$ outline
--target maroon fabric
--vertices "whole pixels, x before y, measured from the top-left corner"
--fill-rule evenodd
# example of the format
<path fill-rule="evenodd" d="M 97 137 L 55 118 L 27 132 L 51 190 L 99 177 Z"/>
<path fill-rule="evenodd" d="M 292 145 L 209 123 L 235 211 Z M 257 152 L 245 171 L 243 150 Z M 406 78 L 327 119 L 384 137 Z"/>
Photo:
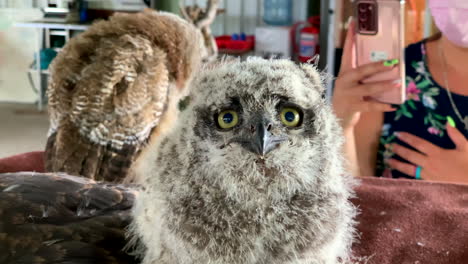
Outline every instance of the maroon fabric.
<path fill-rule="evenodd" d="M 0 173 L 13 172 L 30 171 L 41 172 L 45 172 L 44 161 L 44 151 L 36 151 L 34 152 L 29 152 L 16 155 L 0 159 Z"/>
<path fill-rule="evenodd" d="M 359 242 L 354 243 L 353 250 L 356 257 L 371 258 L 366 262 L 359 262 L 370 264 L 384 264 L 388 263 L 409 264 L 468 264 L 468 185 L 457 184 L 439 183 L 411 180 L 376 178 L 361 178 L 361 184 L 356 190 L 357 197 L 353 199 L 353 203 L 359 207 L 358 226 Z M 0 173 L 5 172 L 31 171 L 44 172 L 44 161 L 43 152 L 30 152 L 0 159 Z"/>
<path fill-rule="evenodd" d="M 363 178 L 361 186 L 357 188 L 357 198 L 353 199 L 353 203 L 359 207 L 361 212 L 358 218 L 358 229 L 360 237 L 360 242 L 355 244 L 353 249 L 356 256 L 372 256 L 367 263 L 430 264 L 468 264 L 468 185 L 427 182 L 423 181 L 376 178 Z"/>

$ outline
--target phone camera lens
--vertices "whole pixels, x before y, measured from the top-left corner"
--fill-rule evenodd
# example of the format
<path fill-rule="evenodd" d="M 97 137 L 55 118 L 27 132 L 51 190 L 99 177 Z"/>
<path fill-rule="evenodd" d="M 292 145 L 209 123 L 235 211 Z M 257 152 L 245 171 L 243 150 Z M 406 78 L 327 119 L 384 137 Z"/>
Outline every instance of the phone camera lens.
<path fill-rule="evenodd" d="M 364 4 L 360 4 L 359 7 L 359 12 L 361 13 L 365 13 L 368 9 L 366 5 Z"/>
<path fill-rule="evenodd" d="M 365 23 L 360 23 L 360 30 L 367 31 L 368 29 L 368 25 Z"/>
<path fill-rule="evenodd" d="M 361 14 L 359 17 L 359 21 L 364 22 L 365 22 L 369 19 L 368 18 L 367 14 Z"/>

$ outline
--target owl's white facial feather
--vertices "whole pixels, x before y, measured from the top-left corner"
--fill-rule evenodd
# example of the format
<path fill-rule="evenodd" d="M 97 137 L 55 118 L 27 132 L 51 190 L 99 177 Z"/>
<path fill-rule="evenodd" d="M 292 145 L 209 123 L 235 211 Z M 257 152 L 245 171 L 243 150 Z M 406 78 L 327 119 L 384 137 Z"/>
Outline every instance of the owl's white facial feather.
<path fill-rule="evenodd" d="M 323 91 L 320 75 L 312 66 L 305 65 L 299 66 L 287 60 L 265 60 L 256 58 L 243 62 L 227 63 L 204 70 L 197 76 L 192 84 L 190 105 L 181 115 L 174 129 L 148 154 L 140 172 L 146 190 L 137 200 L 134 212 L 135 216 L 134 230 L 147 247 L 144 263 L 335 263 L 339 257 L 347 259 L 352 239 L 354 208 L 348 200 L 352 192 L 353 180 L 345 173 L 340 152 L 342 137 L 337 121 L 322 95 Z M 251 151 L 233 138 L 249 139 L 252 134 L 252 127 L 261 120 L 268 120 L 270 135 L 287 139 L 263 156 Z M 283 105 L 296 107 L 302 114 L 302 122 L 299 127 L 289 128 L 282 123 L 279 110 Z M 239 117 L 238 125 L 228 130 L 221 129 L 217 124 L 217 114 L 226 109 L 235 111 Z"/>

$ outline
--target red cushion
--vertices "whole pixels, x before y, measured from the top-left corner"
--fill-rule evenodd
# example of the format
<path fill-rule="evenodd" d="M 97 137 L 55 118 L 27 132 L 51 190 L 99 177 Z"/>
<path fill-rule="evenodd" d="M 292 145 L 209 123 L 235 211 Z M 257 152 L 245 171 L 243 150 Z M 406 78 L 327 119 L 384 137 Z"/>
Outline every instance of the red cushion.
<path fill-rule="evenodd" d="M 44 151 L 36 151 L 34 152 L 29 152 L 16 155 L 0 159 L 0 173 L 12 172 L 29 171 L 41 172 L 45 172 L 44 159 Z"/>
<path fill-rule="evenodd" d="M 439 183 L 411 180 L 401 180 L 381 178 L 361 178 L 362 183 L 356 190 L 356 197 L 352 202 L 359 207 L 360 214 L 357 218 L 359 239 L 353 246 L 353 252 L 356 257 L 370 257 L 368 264 L 377 263 L 381 264 L 392 263 L 457 264 L 468 263 L 468 185 L 458 184 Z M 44 153 L 39 151 L 21 154 L 6 158 L 0 160 L 0 173 L 5 172 L 32 171 L 44 172 Z"/>
<path fill-rule="evenodd" d="M 360 235 L 360 241 L 352 247 L 356 256 L 372 256 L 368 263 L 379 263 L 459 264 L 468 264 L 468 185 L 458 184 L 439 183 L 423 181 L 376 178 L 364 178 L 360 187 L 356 189 L 357 197 L 352 202 L 360 208 L 361 213 L 358 217 L 358 231 Z"/>

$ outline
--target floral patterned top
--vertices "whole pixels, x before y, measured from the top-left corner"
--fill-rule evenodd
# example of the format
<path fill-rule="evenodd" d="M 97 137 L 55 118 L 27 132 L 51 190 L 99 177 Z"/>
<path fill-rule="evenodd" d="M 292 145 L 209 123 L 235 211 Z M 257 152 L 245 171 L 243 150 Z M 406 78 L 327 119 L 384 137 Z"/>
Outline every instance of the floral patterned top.
<path fill-rule="evenodd" d="M 407 132 L 413 134 L 445 149 L 452 149 L 456 147 L 445 131 L 445 127 L 448 115 L 456 122 L 456 126 L 468 138 L 468 132 L 464 129 L 464 125 L 459 119 L 454 111 L 448 98 L 447 91 L 438 84 L 432 77 L 427 65 L 426 56 L 426 40 L 408 46 L 405 53 L 406 59 L 407 100 L 393 112 L 384 113 L 384 119 L 377 156 L 376 175 L 385 177 L 414 179 L 414 175 L 407 175 L 399 171 L 389 169 L 386 161 L 391 158 L 394 158 L 401 161 L 408 162 L 392 152 L 391 149 L 384 148 L 386 144 L 398 143 L 408 148 L 415 149 L 401 141 L 396 137 L 395 132 Z M 452 97 L 462 116 L 468 115 L 468 96 L 452 93 Z"/>

